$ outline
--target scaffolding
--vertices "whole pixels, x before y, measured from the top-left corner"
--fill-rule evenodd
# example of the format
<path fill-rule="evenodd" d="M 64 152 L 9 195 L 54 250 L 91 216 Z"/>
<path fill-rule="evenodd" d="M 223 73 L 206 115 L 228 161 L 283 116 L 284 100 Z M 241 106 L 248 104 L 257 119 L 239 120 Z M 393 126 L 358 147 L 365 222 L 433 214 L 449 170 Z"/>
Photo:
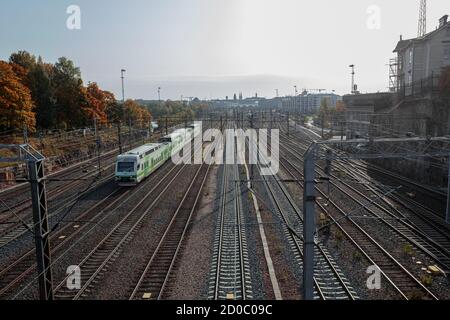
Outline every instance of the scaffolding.
<path fill-rule="evenodd" d="M 389 92 L 395 93 L 396 91 L 397 93 L 398 85 L 398 59 L 396 56 L 395 58 L 391 58 L 389 62 Z"/>

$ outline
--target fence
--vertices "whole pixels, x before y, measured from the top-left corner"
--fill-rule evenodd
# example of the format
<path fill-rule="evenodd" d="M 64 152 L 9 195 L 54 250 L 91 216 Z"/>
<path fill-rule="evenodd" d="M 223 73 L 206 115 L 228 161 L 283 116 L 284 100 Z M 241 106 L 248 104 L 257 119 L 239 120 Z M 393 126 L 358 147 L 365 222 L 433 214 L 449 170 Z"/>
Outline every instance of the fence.
<path fill-rule="evenodd" d="M 419 80 L 408 84 L 402 83 L 399 88 L 398 92 L 398 96 L 401 100 L 406 97 L 423 97 L 428 95 L 439 94 L 440 90 L 439 89 L 440 76 L 431 75 L 430 77 Z"/>

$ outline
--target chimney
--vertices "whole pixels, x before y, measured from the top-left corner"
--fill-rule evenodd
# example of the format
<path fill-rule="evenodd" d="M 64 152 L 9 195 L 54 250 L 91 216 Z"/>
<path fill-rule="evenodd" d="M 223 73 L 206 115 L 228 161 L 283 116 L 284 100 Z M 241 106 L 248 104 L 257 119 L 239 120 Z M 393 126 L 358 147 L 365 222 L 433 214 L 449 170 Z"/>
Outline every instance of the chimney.
<path fill-rule="evenodd" d="M 404 40 L 403 39 L 402 35 L 400 35 L 400 41 Z"/>
<path fill-rule="evenodd" d="M 446 25 L 448 20 L 449 15 L 448 17 L 448 15 L 444 15 L 443 17 L 439 19 L 439 28 L 440 28 Z"/>

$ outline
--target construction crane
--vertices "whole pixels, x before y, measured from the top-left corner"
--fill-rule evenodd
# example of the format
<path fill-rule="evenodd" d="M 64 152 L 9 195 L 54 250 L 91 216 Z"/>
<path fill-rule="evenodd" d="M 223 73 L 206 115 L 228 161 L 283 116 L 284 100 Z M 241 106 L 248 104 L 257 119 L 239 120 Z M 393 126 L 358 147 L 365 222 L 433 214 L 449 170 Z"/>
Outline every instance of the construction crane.
<path fill-rule="evenodd" d="M 419 15 L 418 28 L 418 38 L 422 37 L 426 35 L 426 25 L 427 19 L 426 6 L 426 0 L 421 0 L 420 3 Z"/>

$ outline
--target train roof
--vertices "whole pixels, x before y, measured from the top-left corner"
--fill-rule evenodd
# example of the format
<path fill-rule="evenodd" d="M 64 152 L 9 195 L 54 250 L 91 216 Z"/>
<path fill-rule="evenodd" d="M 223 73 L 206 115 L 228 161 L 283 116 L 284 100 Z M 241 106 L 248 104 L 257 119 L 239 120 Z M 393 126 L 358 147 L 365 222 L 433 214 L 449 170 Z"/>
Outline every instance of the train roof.
<path fill-rule="evenodd" d="M 151 144 L 146 144 L 129 151 L 125 153 L 120 155 L 121 156 L 137 156 L 142 155 L 148 152 L 150 152 L 162 145 L 158 143 L 149 143 Z"/>

